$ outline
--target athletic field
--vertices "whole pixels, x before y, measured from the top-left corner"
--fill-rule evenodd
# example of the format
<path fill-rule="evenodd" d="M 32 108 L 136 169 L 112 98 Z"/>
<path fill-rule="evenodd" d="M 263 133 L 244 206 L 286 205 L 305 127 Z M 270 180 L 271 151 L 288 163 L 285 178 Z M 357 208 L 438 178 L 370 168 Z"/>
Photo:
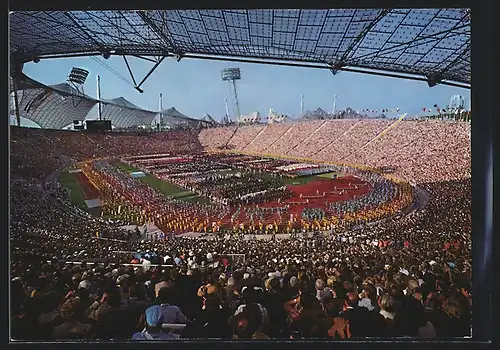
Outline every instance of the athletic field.
<path fill-rule="evenodd" d="M 195 193 L 186 190 L 156 177 L 156 176 L 149 174 L 138 179 L 149 186 L 158 190 L 165 195 L 181 201 L 190 202 L 208 203 L 208 199 L 201 197 Z M 115 162 L 111 163 L 116 167 L 121 170 L 129 173 L 138 171 L 142 171 L 142 170 L 124 163 L 122 162 Z"/>

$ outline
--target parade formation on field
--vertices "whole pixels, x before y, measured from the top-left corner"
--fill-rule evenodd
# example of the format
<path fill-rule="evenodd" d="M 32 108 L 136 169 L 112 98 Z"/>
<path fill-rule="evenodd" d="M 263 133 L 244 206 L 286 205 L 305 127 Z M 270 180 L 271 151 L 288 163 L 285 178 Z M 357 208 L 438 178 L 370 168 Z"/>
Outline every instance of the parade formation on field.
<path fill-rule="evenodd" d="M 169 155 L 156 155 L 91 161 L 83 165 L 84 172 L 98 189 L 102 189 L 103 213 L 141 226 L 147 222 L 155 224 L 169 233 L 198 232 L 222 232 L 258 234 L 308 232 L 312 230 L 333 231 L 364 224 L 399 214 L 413 202 L 413 191 L 408 183 L 392 180 L 382 175 L 365 170 L 343 166 L 320 164 L 245 155 L 206 152 L 201 154 L 177 156 Z M 131 171 L 122 170 L 112 164 L 124 164 L 163 180 L 206 199 L 203 203 L 187 203 L 168 196 L 150 187 L 131 175 Z M 309 214 L 316 210 L 316 215 Z"/>

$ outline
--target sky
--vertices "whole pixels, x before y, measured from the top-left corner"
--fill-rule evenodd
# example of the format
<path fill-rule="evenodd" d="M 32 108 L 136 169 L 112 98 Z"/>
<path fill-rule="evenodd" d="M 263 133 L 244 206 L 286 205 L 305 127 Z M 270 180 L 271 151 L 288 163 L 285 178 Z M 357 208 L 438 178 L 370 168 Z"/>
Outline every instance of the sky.
<path fill-rule="evenodd" d="M 30 77 L 47 85 L 54 85 L 65 81 L 72 67 L 87 69 L 90 73 L 84 86 L 85 93 L 95 98 L 97 94 L 96 75 L 101 77 L 101 98 L 108 99 L 123 97 L 141 108 L 157 111 L 159 107 L 159 93 L 163 94 L 163 109 L 174 107 L 180 112 L 190 117 L 201 118 L 207 113 L 219 121 L 226 113 L 224 98 L 228 101 L 231 116 L 235 115 L 232 89 L 229 83 L 221 80 L 221 70 L 225 68 L 240 68 L 242 79 L 236 82 L 241 114 L 247 115 L 255 110 L 265 117 L 272 108 L 276 113 L 299 117 L 301 108 L 301 95 L 304 95 L 304 111 L 320 108 L 328 112 L 332 112 L 334 95 L 337 95 L 336 110 L 341 110 L 349 107 L 355 110 L 372 109 L 399 108 L 401 113 L 412 115 L 421 115 L 423 107 L 432 108 L 436 104 L 444 108 L 448 103 L 452 95 L 460 95 L 466 98 L 466 109 L 470 100 L 470 90 L 440 85 L 429 88 L 426 82 L 384 77 L 348 72 L 341 72 L 334 76 L 329 70 L 320 69 L 192 59 L 185 58 L 178 62 L 172 58 L 166 58 L 142 86 L 143 94 L 135 90 L 123 58 L 115 56 L 109 59 L 85 57 L 77 58 L 44 59 L 37 63 L 26 63 L 23 72 Z M 141 81 L 154 63 L 129 56 L 128 60 L 137 82 Z M 88 119 L 94 119 L 96 114 L 96 108 L 89 113 Z"/>

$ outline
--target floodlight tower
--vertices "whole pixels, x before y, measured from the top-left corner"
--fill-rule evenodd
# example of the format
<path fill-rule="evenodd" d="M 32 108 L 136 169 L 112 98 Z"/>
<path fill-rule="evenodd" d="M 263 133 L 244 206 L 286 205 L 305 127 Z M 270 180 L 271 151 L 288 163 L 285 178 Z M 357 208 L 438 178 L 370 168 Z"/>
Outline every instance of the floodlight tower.
<path fill-rule="evenodd" d="M 82 100 L 83 99 L 76 99 L 79 100 L 75 103 L 74 95 L 81 97 L 85 96 L 84 89 L 84 84 L 90 72 L 84 69 L 73 67 L 69 74 L 67 79 L 67 83 L 72 87 L 73 87 L 76 92 L 76 94 L 71 93 L 72 103 L 73 101 L 73 107 L 77 107 Z M 98 102 L 100 99 L 98 96 Z"/>
<path fill-rule="evenodd" d="M 333 105 L 332 113 L 334 116 L 336 109 L 336 104 L 337 96 L 338 95 L 334 94 Z"/>
<path fill-rule="evenodd" d="M 232 81 L 236 106 L 237 114 L 236 118 L 238 122 L 240 118 L 240 110 L 235 80 L 241 80 L 241 76 L 240 69 L 238 68 L 226 68 L 228 69 L 223 69 L 221 73 L 222 79 L 224 81 L 228 81 L 230 85 Z"/>
<path fill-rule="evenodd" d="M 300 103 L 300 109 L 301 117 L 305 116 L 304 115 L 304 96 L 302 93 Z"/>
<path fill-rule="evenodd" d="M 89 74 L 89 71 L 85 70 L 85 69 L 73 67 L 67 78 L 67 82 L 73 87 L 82 95 L 84 95 L 84 85 L 87 78 Z"/>
<path fill-rule="evenodd" d="M 230 116 L 228 104 L 226 97 L 224 100 L 225 104 L 226 114 L 226 118 L 225 118 L 227 123 L 231 122 L 230 121 Z"/>
<path fill-rule="evenodd" d="M 157 123 L 156 129 L 157 127 L 157 131 L 163 130 L 163 128 L 164 120 L 162 110 L 163 112 L 162 101 L 162 93 L 160 93 L 159 96 L 159 113 Z"/>
<path fill-rule="evenodd" d="M 102 108 L 101 101 L 100 84 L 100 77 L 98 74 L 96 78 L 97 84 L 97 92 L 98 108 L 97 112 L 98 116 L 98 120 L 102 120 Z"/>

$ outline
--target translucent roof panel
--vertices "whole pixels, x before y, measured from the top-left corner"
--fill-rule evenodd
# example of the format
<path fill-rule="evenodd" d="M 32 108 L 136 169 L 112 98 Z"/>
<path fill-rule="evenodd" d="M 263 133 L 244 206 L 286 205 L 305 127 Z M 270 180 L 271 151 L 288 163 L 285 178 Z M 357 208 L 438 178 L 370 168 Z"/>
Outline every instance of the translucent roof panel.
<path fill-rule="evenodd" d="M 23 74 L 18 82 L 18 86 L 17 90 L 20 116 L 24 117 L 37 123 L 43 128 L 56 129 L 60 129 L 70 124 L 75 120 L 83 121 L 98 101 L 86 95 L 84 95 L 68 83 L 64 83 L 51 86 L 47 86 L 30 78 Z M 121 97 L 109 100 L 102 101 L 102 115 L 104 119 L 111 120 L 114 125 L 121 128 L 142 125 L 149 125 L 156 116 L 156 112 L 144 110 L 138 107 Z M 15 111 L 14 98 L 10 98 L 10 110 Z"/>
<path fill-rule="evenodd" d="M 102 105 L 102 118 L 107 120 L 111 120 L 113 125 L 119 128 L 125 128 L 142 125 L 150 125 L 152 121 L 155 117 L 157 113 L 139 109 L 131 108 L 115 104 L 103 102 Z"/>
<path fill-rule="evenodd" d="M 75 120 L 83 121 L 96 102 L 95 100 L 89 99 L 82 96 L 72 95 L 55 89 L 50 86 L 45 88 L 34 88 L 18 90 L 18 94 L 19 112 L 20 116 L 35 122 L 43 128 L 52 129 L 61 129 L 70 124 Z M 10 108 L 14 111 L 14 105 Z M 13 103 L 11 98 L 11 104 Z"/>
<path fill-rule="evenodd" d="M 281 10 L 181 10 L 125 11 L 13 12 L 10 17 L 10 49 L 26 61 L 36 57 L 89 53 L 101 53 L 105 50 L 124 50 L 127 54 L 162 55 L 166 53 L 183 54 L 203 54 L 213 56 L 230 56 L 291 61 L 304 61 L 428 76 L 437 76 L 445 80 L 470 84 L 470 24 L 469 11 L 461 9 L 370 9 L 304 10 L 285 9 Z"/>

